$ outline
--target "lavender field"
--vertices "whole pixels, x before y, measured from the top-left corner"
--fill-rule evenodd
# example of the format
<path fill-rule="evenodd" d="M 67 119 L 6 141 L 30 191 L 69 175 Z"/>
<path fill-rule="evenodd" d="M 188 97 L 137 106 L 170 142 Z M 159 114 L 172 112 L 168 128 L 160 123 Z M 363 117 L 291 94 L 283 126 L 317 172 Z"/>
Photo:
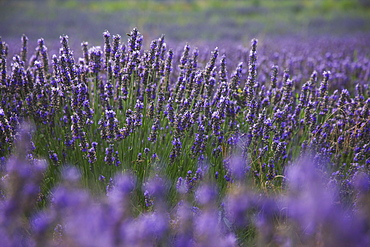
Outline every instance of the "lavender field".
<path fill-rule="evenodd" d="M 6 28 L 0 43 L 0 246 L 370 246 L 370 53 L 368 32 L 354 32 L 349 35 L 334 35 L 327 33 L 309 37 L 297 35 L 259 35 L 244 44 L 234 39 L 178 41 L 179 36 L 171 38 L 171 32 L 148 40 L 137 27 L 118 34 L 102 30 L 99 41 L 82 41 L 76 46 L 77 37 L 60 34 L 60 40 L 38 38 L 34 40 L 21 33 L 17 41 Z"/>

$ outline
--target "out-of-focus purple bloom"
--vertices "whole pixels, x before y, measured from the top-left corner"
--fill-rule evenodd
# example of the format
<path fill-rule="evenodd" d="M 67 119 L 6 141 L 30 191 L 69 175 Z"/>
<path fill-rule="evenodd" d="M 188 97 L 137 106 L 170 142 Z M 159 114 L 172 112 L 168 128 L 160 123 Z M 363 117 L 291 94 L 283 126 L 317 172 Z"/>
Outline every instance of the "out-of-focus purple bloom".
<path fill-rule="evenodd" d="M 217 192 L 214 185 L 210 184 L 202 184 L 196 191 L 196 198 L 198 202 L 202 205 L 207 206 L 214 205 L 216 201 L 218 193 Z"/>
<path fill-rule="evenodd" d="M 123 230 L 123 234 L 125 237 L 124 246 L 151 246 L 157 243 L 165 242 L 162 244 L 169 244 L 166 241 L 166 235 L 169 229 L 168 219 L 165 215 L 154 212 L 155 213 L 146 214 L 139 216 L 137 220 L 132 222 L 129 227 L 125 227 Z"/>
<path fill-rule="evenodd" d="M 205 246 L 226 246 L 230 247 L 232 246 L 236 246 L 237 242 L 234 234 L 230 233 L 223 234 L 222 229 L 220 223 L 218 219 L 218 211 L 209 209 L 200 214 L 197 218 L 194 225 L 195 225 L 196 239 L 196 243 Z"/>
<path fill-rule="evenodd" d="M 356 215 L 346 217 L 346 213 L 342 207 L 338 207 L 335 203 L 336 201 L 337 191 L 333 188 L 328 186 L 322 171 L 312 163 L 312 159 L 307 156 L 291 167 L 288 171 L 287 176 L 289 191 L 289 196 L 286 201 L 287 205 L 287 213 L 291 220 L 298 223 L 300 227 L 298 230 L 302 235 L 302 239 L 307 238 L 313 238 L 319 232 L 325 232 L 327 235 L 318 236 L 316 240 L 323 243 L 326 246 L 346 245 L 359 246 L 369 243 L 369 239 L 364 234 L 365 227 L 360 222 Z"/>
<path fill-rule="evenodd" d="M 231 176 L 233 180 L 239 181 L 243 181 L 243 180 L 246 176 L 246 175 L 250 168 L 248 166 L 247 159 L 244 157 L 240 155 L 236 155 L 234 154 L 228 159 L 223 162 L 227 162 L 228 171 Z"/>
<path fill-rule="evenodd" d="M 40 185 L 43 178 L 43 174 L 46 169 L 46 160 L 33 160 L 31 164 L 26 158 L 29 148 L 32 128 L 26 124 L 22 124 L 17 137 L 16 146 L 17 152 L 7 160 L 5 170 L 6 174 L 0 179 L 0 192 L 6 197 L 1 198 L 0 211 L 0 234 L 4 241 L 3 244 L 9 244 L 8 246 L 22 245 L 27 246 L 31 244 L 31 239 L 26 235 L 23 220 L 25 214 L 33 212 L 37 202 L 39 194 L 41 190 Z"/>

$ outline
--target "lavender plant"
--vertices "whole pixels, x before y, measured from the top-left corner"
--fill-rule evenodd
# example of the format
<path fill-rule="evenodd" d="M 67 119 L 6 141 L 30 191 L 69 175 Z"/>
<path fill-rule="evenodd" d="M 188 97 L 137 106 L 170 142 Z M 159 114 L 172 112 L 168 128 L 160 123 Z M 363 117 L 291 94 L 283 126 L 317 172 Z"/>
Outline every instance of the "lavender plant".
<path fill-rule="evenodd" d="M 357 239 L 359 244 L 368 242 L 368 230 L 358 218 L 358 212 L 367 215 L 366 207 L 357 205 L 359 201 L 366 201 L 366 190 L 370 161 L 369 83 L 368 53 L 351 58 L 346 54 L 327 54 L 305 61 L 298 57 L 275 54 L 270 60 L 264 52 L 258 53 L 259 40 L 252 39 L 250 51 L 244 49 L 245 57 L 240 63 L 234 58 L 243 58 L 240 54 L 231 57 L 218 48 L 207 54 L 201 54 L 202 50 L 186 44 L 179 55 L 167 47 L 164 36 L 152 41 L 148 50 L 143 50 L 143 35 L 135 28 L 128 35 L 127 44 L 123 43 L 121 36 L 103 32 L 104 47 L 90 47 L 86 41 L 81 44 L 83 58 L 77 59 L 69 44 L 68 36 L 61 36 L 59 54 L 49 55 L 45 40 L 39 39 L 35 54 L 29 58 L 28 37 L 22 36 L 22 47 L 10 62 L 7 43 L 0 41 L 0 65 L 1 73 L 0 96 L 0 153 L 3 178 L 11 175 L 11 163 L 36 165 L 44 158 L 49 164 L 42 173 L 44 178 L 32 174 L 30 183 L 37 183 L 38 195 L 36 220 L 32 221 L 32 210 L 20 208 L 15 217 L 24 213 L 35 233 L 27 236 L 28 229 L 18 225 L 13 227 L 14 232 L 4 233 L 10 244 L 19 235 L 30 243 L 58 245 L 58 241 L 72 245 L 85 246 L 102 244 L 90 242 L 96 232 L 104 232 L 100 240 L 109 246 L 130 245 L 183 245 L 221 243 L 232 246 L 248 236 L 262 244 L 277 243 L 312 244 L 320 242 L 332 245 L 337 239 L 323 239 L 319 234 L 336 234 L 344 229 L 337 226 L 346 220 L 341 216 L 330 226 L 321 221 L 349 213 L 354 217 L 350 221 L 363 234 Z M 329 180 L 328 190 L 316 196 L 306 188 L 297 193 L 294 180 L 302 174 L 303 183 L 324 183 L 309 173 L 318 170 Z M 295 160 L 306 157 L 307 152 L 313 165 L 296 173 L 291 167 Z M 79 237 L 79 227 L 93 214 L 97 215 L 84 237 Z M 91 211 L 72 210 L 92 203 L 95 196 L 100 203 L 90 207 Z M 25 134 L 30 139 L 27 148 L 15 148 Z M 306 212 L 301 202 L 308 198 L 312 199 L 313 209 Z M 110 214 L 116 220 L 108 226 L 98 225 Z M 155 222 L 159 222 L 150 234 L 144 237 L 144 229 Z M 315 208 L 317 200 L 327 200 L 327 208 Z M 353 241 L 353 234 L 343 235 L 343 241 Z M 4 200 L 11 200 L 13 191 L 4 193 Z M 26 122 L 35 127 L 32 131 L 22 127 Z M 208 221 L 218 226 L 214 229 L 207 228 Z M 338 212 L 332 206 L 337 201 L 341 206 Z M 143 230 L 133 233 L 128 226 Z M 325 58 L 327 65 L 325 69 L 321 63 Z M 5 192 L 14 185 L 5 185 Z M 257 190 L 264 191 L 262 196 L 258 196 Z M 268 194 L 282 192 L 275 197 Z M 236 201 L 245 201 L 242 206 Z M 128 200 L 124 203 L 119 196 Z M 76 191 L 71 185 L 79 187 Z"/>

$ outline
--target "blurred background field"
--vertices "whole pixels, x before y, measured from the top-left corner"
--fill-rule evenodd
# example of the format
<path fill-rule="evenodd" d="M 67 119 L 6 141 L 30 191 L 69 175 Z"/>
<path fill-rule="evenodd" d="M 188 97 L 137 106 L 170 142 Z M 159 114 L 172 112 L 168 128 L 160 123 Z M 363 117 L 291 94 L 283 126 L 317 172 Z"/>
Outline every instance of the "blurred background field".
<path fill-rule="evenodd" d="M 158 38 L 161 34 L 165 34 L 167 41 L 180 42 L 233 42 L 241 44 L 246 44 L 255 37 L 260 39 L 278 37 L 298 36 L 303 40 L 314 37 L 330 35 L 338 37 L 357 35 L 370 32 L 370 0 L 304 0 L 300 1 L 292 0 L 253 0 L 249 1 L 235 0 L 212 0 L 208 1 L 182 0 L 178 1 L 170 0 L 162 0 L 150 1 L 146 0 L 128 1 L 111 0 L 107 1 L 89 0 L 20 0 L 14 1 L 0 0 L 0 34 L 5 42 L 20 41 L 21 34 L 26 34 L 30 40 L 30 44 L 37 44 L 37 39 L 42 37 L 47 41 L 46 45 L 59 39 L 60 35 L 65 34 L 69 36 L 72 44 L 79 45 L 83 41 L 89 41 L 89 45 L 101 45 L 103 40 L 102 33 L 106 30 L 113 34 L 124 34 L 137 27 L 143 35 L 147 45 L 153 39 Z"/>

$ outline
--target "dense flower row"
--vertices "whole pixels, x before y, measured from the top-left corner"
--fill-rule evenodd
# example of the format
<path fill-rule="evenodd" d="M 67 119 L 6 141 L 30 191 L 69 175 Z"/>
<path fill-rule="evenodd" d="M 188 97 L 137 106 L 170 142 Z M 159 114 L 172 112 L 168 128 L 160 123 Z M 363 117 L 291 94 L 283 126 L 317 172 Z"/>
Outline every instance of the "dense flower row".
<path fill-rule="evenodd" d="M 42 171 L 45 176 L 41 184 L 39 207 L 44 207 L 59 189 L 53 190 L 66 164 L 81 170 L 83 184 L 99 195 L 106 187 L 109 192 L 118 183 L 115 175 L 129 172 L 133 174 L 130 203 L 136 205 L 136 212 L 123 211 L 132 217 L 139 212 L 149 211 L 128 224 L 140 224 L 141 220 L 164 222 L 160 233 L 155 232 L 149 241 L 180 241 L 182 234 L 193 234 L 189 241 L 211 241 L 178 226 L 167 209 L 190 205 L 194 202 L 204 208 L 200 218 L 209 216 L 221 226 L 216 233 L 203 233 L 220 236 L 219 241 L 232 241 L 245 233 L 236 221 L 251 214 L 265 220 L 250 228 L 247 234 L 269 226 L 281 206 L 280 199 L 260 198 L 253 192 L 245 192 L 244 179 L 269 192 L 276 192 L 290 184 L 288 177 L 295 174 L 305 183 L 308 178 L 287 171 L 295 160 L 309 154 L 313 168 L 298 168 L 323 171 L 330 180 L 330 187 L 338 188 L 338 193 L 323 193 L 322 198 L 328 197 L 326 216 L 318 216 L 317 225 L 325 224 L 320 220 L 335 212 L 332 203 L 336 200 L 351 212 L 355 208 L 359 194 L 355 189 L 357 178 L 367 181 L 370 161 L 370 120 L 369 54 L 347 50 L 323 54 L 302 52 L 297 55 L 287 53 L 257 54 L 258 41 L 253 38 L 249 52 L 231 53 L 231 60 L 216 47 L 209 56 L 186 44 L 180 54 L 168 48 L 163 36 L 152 41 L 148 50 L 143 51 L 143 36 L 135 28 L 128 34 L 128 43 L 123 43 L 120 35 L 112 35 L 107 31 L 103 33 L 104 47 L 89 47 L 87 42 L 82 43 L 82 57 L 76 60 L 66 36 L 62 36 L 59 54 L 50 57 L 44 40 L 40 38 L 34 54 L 28 59 L 28 39 L 23 35 L 21 52 L 13 57 L 11 62 L 8 58 L 8 45 L 0 40 L 0 161 L 4 179 L 8 176 L 11 163 L 30 163 L 37 168 L 42 158 L 48 158 L 49 166 Z M 280 215 L 283 222 L 297 224 L 310 230 L 310 223 L 300 222 L 304 216 L 300 205 L 295 215 Z M 21 137 L 17 134 L 24 122 L 36 127 L 27 132 L 28 144 L 17 151 L 14 146 Z M 212 203 L 198 201 L 193 197 L 203 189 L 219 195 L 211 198 Z M 246 200 L 244 209 L 226 209 L 235 194 L 235 200 Z M 123 215 L 112 225 L 114 232 L 126 227 Z M 56 215 L 65 209 L 52 208 L 50 214 L 52 224 L 61 221 Z M 165 192 L 158 192 L 159 185 L 150 185 L 159 181 L 169 185 Z M 263 218 L 264 207 L 274 208 L 268 219 Z M 191 214 L 187 225 L 202 224 Z M 129 241 L 118 234 L 111 244 Z M 105 213 L 99 202 L 91 211 Z M 21 152 L 19 161 L 10 155 L 15 152 Z M 82 203 L 90 202 L 90 195 L 86 194 Z M 322 238 L 308 234 L 311 241 Z M 69 234 L 64 241 L 76 241 Z M 70 201 L 79 200 L 80 195 L 72 196 Z M 302 193 L 302 197 L 310 197 L 312 192 Z M 102 205 L 111 204 L 103 198 Z M 269 237 L 261 232 L 263 241 Z M 162 205 L 158 205 L 158 201 L 167 201 Z M 338 198 L 330 199 L 335 194 Z"/>
<path fill-rule="evenodd" d="M 40 39 L 34 55 L 27 61 L 27 38 L 23 36 L 21 54 L 15 55 L 8 70 L 7 45 L 1 41 L 1 144 L 0 156 L 5 157 L 9 154 L 16 129 L 20 122 L 27 120 L 35 123 L 37 127 L 35 155 L 49 155 L 54 164 L 77 163 L 89 175 L 88 167 L 98 176 L 110 176 L 118 170 L 107 166 L 113 165 L 131 169 L 131 164 L 138 160 L 146 163 L 140 168 L 133 168 L 140 174 L 147 174 L 155 161 L 177 165 L 182 176 L 189 170 L 196 170 L 199 162 L 204 161 L 214 167 L 214 171 L 227 177 L 227 170 L 222 162 L 237 145 L 253 161 L 251 169 L 259 180 L 273 179 L 276 174 L 281 174 L 285 165 L 303 149 L 312 149 L 327 157 L 338 166 L 344 163 L 369 164 L 369 120 L 369 60 L 367 55 L 354 57 L 358 61 L 349 61 L 348 54 L 326 54 L 328 61 L 321 62 L 336 73 L 321 68 L 320 58 L 313 64 L 309 61 L 304 62 L 293 56 L 279 62 L 288 67 L 283 73 L 276 64 L 269 69 L 257 58 L 257 40 L 253 40 L 245 69 L 243 63 L 239 63 L 232 75 L 228 75 L 227 57 L 223 54 L 218 65 L 219 49 L 215 49 L 204 68 L 199 65 L 204 63 L 197 48 L 191 53 L 190 45 L 186 44 L 180 58 L 174 60 L 174 51 L 168 49 L 163 36 L 151 43 L 149 50 L 142 51 L 143 36 L 134 28 L 126 45 L 118 34 L 112 37 L 108 31 L 104 32 L 104 47 L 88 47 L 87 42 L 82 43 L 83 57 L 76 61 L 68 44 L 68 36 L 61 37 L 60 55 L 53 55 L 50 62 L 44 39 Z M 305 82 L 302 74 L 292 76 L 290 71 L 295 71 L 298 67 L 311 75 Z M 280 59 L 275 53 L 271 60 Z M 174 178 L 173 169 L 167 173 Z M 262 60 L 267 61 L 266 55 L 262 55 Z M 320 71 L 314 71 L 316 65 Z"/>

